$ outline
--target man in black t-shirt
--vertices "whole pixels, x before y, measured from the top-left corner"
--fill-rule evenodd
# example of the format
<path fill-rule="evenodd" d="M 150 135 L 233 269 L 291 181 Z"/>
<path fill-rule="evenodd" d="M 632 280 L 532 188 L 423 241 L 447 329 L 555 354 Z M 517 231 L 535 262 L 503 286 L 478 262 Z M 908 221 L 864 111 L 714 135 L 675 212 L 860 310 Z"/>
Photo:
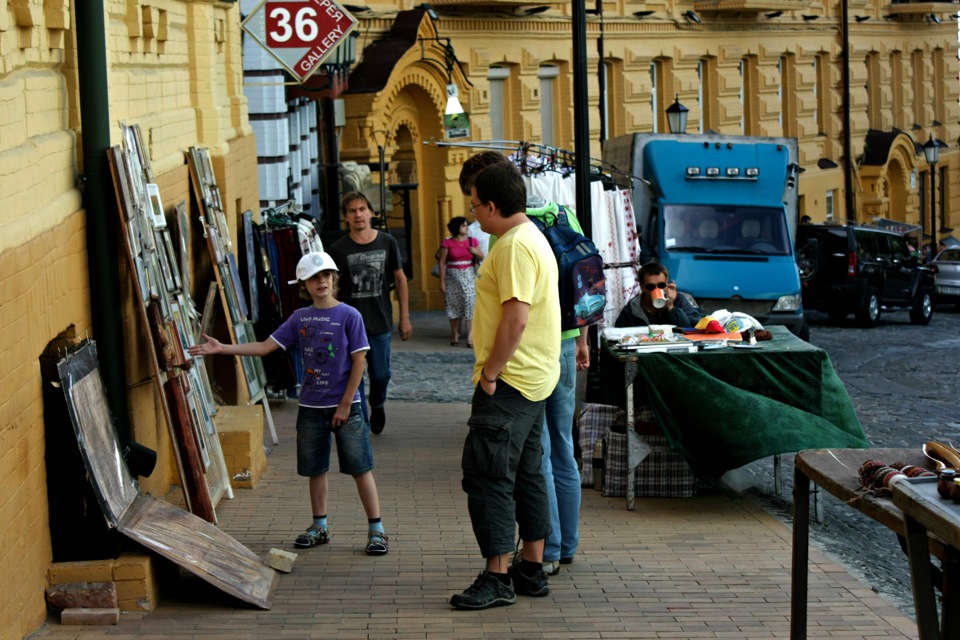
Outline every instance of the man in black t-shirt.
<path fill-rule="evenodd" d="M 400 307 L 399 332 L 402 340 L 408 340 L 412 333 L 409 311 L 407 280 L 403 271 L 399 246 L 391 235 L 377 231 L 370 225 L 373 215 L 372 206 L 368 198 L 360 192 L 351 192 L 343 196 L 340 209 L 351 231 L 334 243 L 328 250 L 340 270 L 340 300 L 356 308 L 363 318 L 370 346 L 367 356 L 370 390 L 368 396 L 362 383 L 360 387 L 362 409 L 373 433 L 380 434 L 385 426 L 384 406 L 390 377 L 390 343 L 393 327 L 393 316 L 389 283 L 394 282 Z M 369 413 L 366 407 L 369 399 Z"/>

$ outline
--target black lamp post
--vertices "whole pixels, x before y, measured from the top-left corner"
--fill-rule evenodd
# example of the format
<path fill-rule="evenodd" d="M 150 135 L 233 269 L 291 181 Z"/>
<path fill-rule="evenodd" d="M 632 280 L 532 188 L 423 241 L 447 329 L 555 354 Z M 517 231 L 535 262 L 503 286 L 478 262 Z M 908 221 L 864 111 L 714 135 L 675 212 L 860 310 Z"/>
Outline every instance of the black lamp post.
<path fill-rule="evenodd" d="M 666 112 L 670 133 L 686 133 L 688 114 L 688 109 L 678 101 L 678 96 L 675 96 L 675 101 L 671 106 L 666 109 Z"/>
<path fill-rule="evenodd" d="M 935 257 L 937 243 L 936 234 L 936 177 L 939 152 L 939 144 L 933 139 L 931 135 L 927 143 L 924 144 L 924 153 L 927 161 L 931 168 L 931 175 L 930 179 L 931 189 L 931 205 L 930 258 L 931 262 Z"/>

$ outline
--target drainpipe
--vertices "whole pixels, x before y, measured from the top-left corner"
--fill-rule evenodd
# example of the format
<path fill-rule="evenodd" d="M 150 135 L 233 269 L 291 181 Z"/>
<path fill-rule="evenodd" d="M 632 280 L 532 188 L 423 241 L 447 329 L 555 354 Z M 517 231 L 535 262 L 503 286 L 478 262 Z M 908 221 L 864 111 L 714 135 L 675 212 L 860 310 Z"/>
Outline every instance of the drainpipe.
<path fill-rule="evenodd" d="M 131 438 L 125 367 L 119 281 L 119 258 L 117 234 L 118 215 L 106 153 L 111 146 L 105 27 L 105 13 L 103 0 L 84 0 L 73 4 L 75 9 L 78 79 L 83 157 L 83 171 L 80 182 L 83 187 L 83 204 L 86 214 L 86 238 L 93 334 L 96 340 L 101 374 L 114 420 L 121 449 L 125 448 Z"/>

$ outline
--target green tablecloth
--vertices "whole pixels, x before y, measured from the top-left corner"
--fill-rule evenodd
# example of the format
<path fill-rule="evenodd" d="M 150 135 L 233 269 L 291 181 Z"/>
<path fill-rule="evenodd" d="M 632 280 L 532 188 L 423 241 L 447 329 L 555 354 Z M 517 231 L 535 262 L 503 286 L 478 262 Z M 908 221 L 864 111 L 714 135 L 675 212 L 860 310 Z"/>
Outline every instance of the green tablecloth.
<path fill-rule="evenodd" d="M 751 350 L 730 348 L 686 353 L 634 353 L 617 351 L 604 341 L 600 361 L 602 384 L 611 403 L 623 406 L 625 380 L 633 379 L 639 399 L 651 406 L 672 450 L 686 456 L 700 476 L 714 481 L 726 471 L 771 455 L 810 449 L 837 448 L 868 448 L 869 444 L 848 395 L 825 351 L 796 338 L 785 327 L 771 326 L 772 340 L 759 343 L 762 348 Z"/>

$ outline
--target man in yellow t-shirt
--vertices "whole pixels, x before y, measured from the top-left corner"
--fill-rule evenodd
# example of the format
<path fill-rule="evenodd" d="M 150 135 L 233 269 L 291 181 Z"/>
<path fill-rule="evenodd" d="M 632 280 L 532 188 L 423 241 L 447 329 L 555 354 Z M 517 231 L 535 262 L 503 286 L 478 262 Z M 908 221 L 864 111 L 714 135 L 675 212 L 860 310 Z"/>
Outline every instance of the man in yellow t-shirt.
<path fill-rule="evenodd" d="M 541 466 L 541 436 L 545 403 L 559 380 L 560 316 L 557 263 L 546 239 L 526 216 L 526 190 L 517 168 L 504 163 L 488 166 L 473 177 L 471 187 L 471 211 L 484 231 L 499 238 L 477 273 L 474 339 L 476 358 L 473 380 L 476 385 L 462 461 L 463 485 L 476 538 L 487 567 L 470 587 L 450 599 L 451 605 L 460 609 L 479 609 L 514 604 L 517 594 L 539 597 L 549 594 L 548 580 L 542 569 L 544 539 L 550 530 L 550 514 Z M 510 553 L 515 548 L 514 532 L 517 524 L 523 544 L 521 563 L 510 567 Z"/>

